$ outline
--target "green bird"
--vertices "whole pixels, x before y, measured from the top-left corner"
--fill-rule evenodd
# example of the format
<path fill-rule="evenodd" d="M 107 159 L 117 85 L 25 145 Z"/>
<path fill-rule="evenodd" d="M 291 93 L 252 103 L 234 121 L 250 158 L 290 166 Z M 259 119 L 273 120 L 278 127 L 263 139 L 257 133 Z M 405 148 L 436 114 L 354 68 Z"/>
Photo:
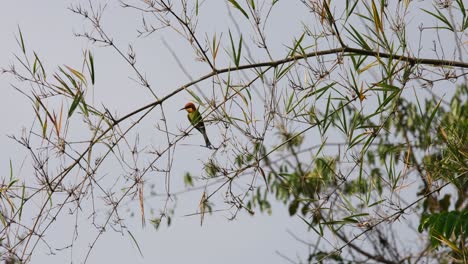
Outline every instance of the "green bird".
<path fill-rule="evenodd" d="M 187 116 L 191 124 L 203 135 L 205 142 L 207 148 L 212 148 L 212 145 L 207 135 L 203 119 L 201 114 L 197 108 L 196 107 L 194 103 L 190 102 L 188 102 L 183 108 L 178 111 L 185 110 L 189 113 L 188 114 Z"/>

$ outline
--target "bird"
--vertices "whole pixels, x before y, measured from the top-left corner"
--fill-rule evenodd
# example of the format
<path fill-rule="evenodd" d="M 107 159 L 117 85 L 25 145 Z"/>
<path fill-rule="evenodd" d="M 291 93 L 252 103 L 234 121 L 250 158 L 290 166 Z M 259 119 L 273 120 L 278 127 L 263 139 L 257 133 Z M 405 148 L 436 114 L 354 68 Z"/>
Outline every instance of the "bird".
<path fill-rule="evenodd" d="M 197 108 L 194 103 L 190 102 L 187 102 L 184 107 L 178 111 L 185 110 L 189 113 L 188 114 L 187 116 L 192 126 L 193 125 L 203 136 L 205 141 L 206 147 L 211 149 L 212 145 L 207 135 L 206 130 L 203 119 L 201 114 Z"/>

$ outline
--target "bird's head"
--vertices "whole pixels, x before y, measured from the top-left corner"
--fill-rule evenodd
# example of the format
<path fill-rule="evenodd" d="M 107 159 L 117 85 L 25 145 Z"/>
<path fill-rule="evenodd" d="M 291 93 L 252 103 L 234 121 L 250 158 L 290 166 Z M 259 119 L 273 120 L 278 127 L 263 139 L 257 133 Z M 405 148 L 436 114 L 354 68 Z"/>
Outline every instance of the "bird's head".
<path fill-rule="evenodd" d="M 194 103 L 190 102 L 186 103 L 184 107 L 179 110 L 179 111 L 184 110 L 185 110 L 189 113 L 191 113 L 195 111 L 196 111 L 196 107 Z"/>

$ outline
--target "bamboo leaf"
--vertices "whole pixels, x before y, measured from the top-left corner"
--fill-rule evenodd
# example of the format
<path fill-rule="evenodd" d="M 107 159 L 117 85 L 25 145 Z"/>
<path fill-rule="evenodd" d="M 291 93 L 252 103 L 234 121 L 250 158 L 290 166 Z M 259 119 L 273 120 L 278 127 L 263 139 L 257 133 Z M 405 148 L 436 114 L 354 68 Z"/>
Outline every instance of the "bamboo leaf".
<path fill-rule="evenodd" d="M 369 207 L 369 208 L 384 202 L 387 200 L 383 199 L 378 201 L 377 201 L 367 206 Z"/>
<path fill-rule="evenodd" d="M 25 46 L 23 37 L 22 32 L 19 26 L 18 27 L 19 37 L 20 37 L 19 41 L 18 41 L 21 47 L 23 54 L 27 53 L 25 51 Z"/>
<path fill-rule="evenodd" d="M 190 89 L 186 89 L 187 92 L 196 100 L 199 105 L 202 105 L 203 103 L 201 99 L 192 91 Z"/>
<path fill-rule="evenodd" d="M 79 105 L 80 102 L 82 97 L 82 93 L 80 92 L 78 92 L 75 96 L 73 101 L 69 109 L 68 114 L 68 118 L 70 118 L 78 105 Z"/>
<path fill-rule="evenodd" d="M 200 223 L 201 227 L 203 225 L 204 217 L 207 207 L 207 196 L 206 191 L 204 191 L 199 203 L 200 217 Z"/>
<path fill-rule="evenodd" d="M 89 69 L 91 78 L 91 82 L 94 86 L 95 82 L 95 76 L 94 59 L 92 54 L 89 50 L 88 54 L 89 62 Z"/>
<path fill-rule="evenodd" d="M 80 72 L 66 65 L 65 66 L 66 68 L 82 82 L 86 84 L 86 79 L 84 75 Z"/>
<path fill-rule="evenodd" d="M 248 19 L 249 19 L 249 17 L 245 10 L 236 2 L 238 1 L 232 0 L 227 0 L 237 9 Z"/>
<path fill-rule="evenodd" d="M 359 32 L 352 26 L 350 24 L 351 30 L 347 29 L 346 29 L 351 36 L 352 36 L 354 40 L 352 41 L 354 42 L 364 49 L 367 50 L 371 50 L 371 49 L 366 42 Z"/>
<path fill-rule="evenodd" d="M 235 62 L 236 66 L 239 67 L 241 55 L 242 47 L 242 36 L 241 34 L 238 46 L 237 56 Z"/>
<path fill-rule="evenodd" d="M 35 75 L 36 74 L 37 66 L 37 57 L 35 57 L 32 69 L 32 74 Z"/>
<path fill-rule="evenodd" d="M 43 138 L 46 138 L 47 131 L 48 121 L 47 114 L 44 119 L 45 119 L 45 120 L 42 127 L 42 134 Z"/>
<path fill-rule="evenodd" d="M 59 67 L 60 73 L 61 71 L 63 75 L 65 75 L 75 89 L 79 89 L 79 87 L 75 79 L 69 74 L 65 71 L 64 72 L 63 68 Z"/>
<path fill-rule="evenodd" d="M 250 0 L 250 4 L 253 10 L 254 8 L 254 11 L 256 7 L 255 6 L 255 0 Z"/>
<path fill-rule="evenodd" d="M 396 92 L 400 90 L 400 88 L 395 86 L 384 83 L 378 83 L 371 89 L 374 91 L 381 91 Z"/>
<path fill-rule="evenodd" d="M 83 95 L 80 101 L 81 103 L 80 108 L 85 116 L 88 117 L 89 115 L 89 111 L 87 103 L 86 103 L 84 98 Z"/>
<path fill-rule="evenodd" d="M 319 232 L 312 224 L 313 223 L 310 223 L 304 218 L 302 216 L 298 215 L 298 217 L 306 223 L 309 227 L 310 228 L 320 236 L 323 236 L 323 232 Z"/>
<path fill-rule="evenodd" d="M 11 158 L 9 162 L 10 170 L 10 182 L 13 178 L 13 168 Z"/>
<path fill-rule="evenodd" d="M 295 96 L 294 92 L 291 92 L 291 96 L 290 94 L 286 107 L 286 113 L 289 114 L 292 109 L 291 107 L 293 98 L 294 98 L 294 94 Z"/>
<path fill-rule="evenodd" d="M 436 106 L 434 108 L 429 118 L 426 123 L 425 129 L 427 132 L 432 123 L 432 121 L 434 118 L 436 113 L 439 108 L 440 105 L 442 101 L 442 99 L 440 99 Z"/>
<path fill-rule="evenodd" d="M 237 56 L 236 50 L 232 35 L 230 30 L 229 29 L 229 34 L 231 46 L 232 54 L 232 58 L 235 64 L 236 64 Z"/>
<path fill-rule="evenodd" d="M 18 207 L 19 216 L 19 220 L 21 220 L 24 203 L 26 202 L 25 192 L 27 191 L 25 191 L 26 187 L 24 181 L 22 187 L 21 203 L 19 209 Z"/>
<path fill-rule="evenodd" d="M 438 14 L 436 14 L 425 9 L 423 9 L 421 10 L 429 14 L 434 17 L 440 21 L 444 24 L 448 26 L 446 27 L 439 27 L 442 28 L 447 29 L 453 32 L 455 31 L 455 30 L 447 18 L 437 9 L 436 10 Z"/>
<path fill-rule="evenodd" d="M 35 63 L 37 61 L 39 66 L 41 69 L 41 70 L 44 80 L 46 80 L 46 74 L 42 63 L 37 54 L 34 52 L 35 59 Z"/>
<path fill-rule="evenodd" d="M 379 61 L 377 60 L 373 62 L 358 70 L 358 73 L 362 73 L 366 71 L 374 66 L 378 65 L 379 63 Z"/>
<path fill-rule="evenodd" d="M 349 1 L 346 1 L 346 16 L 345 23 L 353 13 L 359 1 L 360 0 L 355 0 L 354 4 L 353 4 L 350 9 L 349 6 Z"/>
<path fill-rule="evenodd" d="M 293 48 L 290 53 L 291 56 L 295 56 L 294 55 L 297 49 L 300 45 L 303 40 L 303 39 L 305 35 L 305 33 L 303 33 L 300 38 L 296 41 L 295 40 L 295 44 Z"/>
<path fill-rule="evenodd" d="M 383 30 L 383 25 L 381 20 L 374 0 L 372 0 L 372 8 L 373 18 L 375 26 L 377 32 L 383 33 L 384 29 Z"/>
<path fill-rule="evenodd" d="M 62 87 L 58 86 L 54 86 L 64 91 L 67 91 L 70 95 L 74 96 L 74 94 L 71 89 L 70 89 L 68 85 L 61 77 L 56 74 L 54 74 L 54 78 L 62 85 Z"/>

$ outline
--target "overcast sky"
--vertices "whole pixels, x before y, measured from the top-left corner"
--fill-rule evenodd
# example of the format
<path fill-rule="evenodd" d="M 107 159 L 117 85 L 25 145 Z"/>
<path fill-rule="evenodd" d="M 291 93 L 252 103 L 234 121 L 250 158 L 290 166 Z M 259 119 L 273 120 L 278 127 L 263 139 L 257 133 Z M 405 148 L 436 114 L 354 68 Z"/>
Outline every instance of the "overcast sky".
<path fill-rule="evenodd" d="M 288 230 L 307 241 L 312 239 L 301 219 L 289 216 L 287 208 L 277 203 L 273 203 L 273 215 L 269 216 L 258 211 L 254 218 L 242 211 L 233 222 L 229 220 L 230 212 L 222 212 L 207 216 L 202 227 L 198 216 L 183 216 L 196 212 L 202 192 L 195 192 L 179 197 L 172 226 L 168 228 L 164 225 L 157 231 L 150 224 L 142 229 L 139 218 L 138 203 L 129 204 L 131 210 L 122 214 L 129 218 L 126 223 L 141 247 L 143 258 L 128 235 L 123 236 L 109 229 L 99 240 L 91 255 L 88 263 L 256 263 L 285 263 L 284 259 L 274 252 L 278 251 L 292 259 L 308 257 L 307 247 L 293 238 Z M 0 30 L 2 37 L 0 44 L 0 67 L 6 67 L 15 62 L 13 53 L 21 53 L 15 39 L 20 26 L 28 49 L 37 52 L 51 72 L 64 64 L 80 68 L 82 51 L 91 50 L 95 56 L 97 79 L 94 89 L 94 97 L 97 102 L 115 111 L 116 115 L 124 114 L 152 101 L 147 92 L 133 81 L 130 69 L 112 49 L 100 47 L 84 39 L 74 37 L 74 33 L 89 29 L 82 18 L 67 10 L 71 3 L 86 3 L 86 1 L 49 1 L 24 0 L 20 1 L 3 1 L 0 11 Z M 137 52 L 138 64 L 159 95 L 164 95 L 188 81 L 189 77 L 184 74 L 163 42 L 167 42 L 183 61 L 191 76 L 196 77 L 210 72 L 206 66 L 194 61 L 192 51 L 185 42 L 173 34 L 161 34 L 138 39 L 136 30 L 142 18 L 134 12 L 120 8 L 116 1 L 107 1 L 109 5 L 103 18 L 104 26 L 124 52 L 131 43 Z M 6 136 L 11 134 L 20 135 L 23 127 L 27 129 L 32 125 L 34 115 L 30 102 L 10 85 L 16 81 L 3 74 L 0 78 L 1 95 L 0 111 L 3 117 L 0 129 L 0 176 L 9 175 L 9 163 L 11 159 L 16 176 L 26 181 L 34 180 L 23 162 L 28 163 L 27 151 Z M 31 263 L 81 263 L 91 243 L 97 235 L 97 230 L 91 226 L 86 214 L 78 221 L 82 227 L 72 255 L 69 250 L 55 250 L 71 242 L 75 218 L 63 214 L 46 234 L 46 238 L 56 255 L 51 255 L 44 245 L 39 245 Z M 307 21 L 309 14 L 295 1 L 279 1 L 280 6 L 271 15 L 269 40 L 276 59 L 285 56 L 285 45 L 291 45 L 292 39 L 301 36 L 301 21 Z M 209 34 L 226 32 L 228 20 L 224 1 L 206 1 L 208 8 L 202 8 L 198 29 Z M 173 177 L 182 176 L 187 170 L 202 173 L 201 163 L 209 154 L 208 150 L 186 145 L 176 156 Z M 172 121 L 170 125 L 174 128 L 188 126 L 185 114 L 177 111 L 192 97 L 187 93 L 180 93 L 165 107 Z M 154 145 L 159 143 L 153 135 L 154 123 L 148 122 L 141 125 L 139 132 L 142 140 Z M 146 200 L 148 208 L 161 208 L 165 197 Z M 417 26 L 419 22 L 413 17 L 411 23 L 414 27 L 412 38 L 417 39 Z M 69 133 L 78 139 L 81 132 L 79 128 L 72 128 Z M 182 187 L 181 179 L 174 179 L 174 192 Z M 214 128 L 207 128 L 215 143 L 218 137 Z M 121 176 L 120 170 L 107 168 L 106 173 Z M 198 134 L 189 140 L 201 140 Z M 217 200 L 223 200 L 221 192 Z M 136 216 L 130 218 L 132 211 Z"/>
<path fill-rule="evenodd" d="M 298 254 L 304 258 L 307 254 L 306 247 L 296 241 L 286 232 L 289 230 L 299 235 L 306 233 L 306 227 L 301 219 L 289 217 L 286 207 L 273 204 L 273 217 L 259 213 L 253 217 L 243 212 L 233 221 L 228 221 L 229 213 L 218 213 L 206 218 L 201 228 L 199 216 L 189 217 L 182 216 L 197 211 L 200 192 L 185 196 L 178 203 L 172 226 L 167 229 L 164 224 L 158 231 L 149 224 L 142 230 L 138 216 L 139 210 L 135 208 L 136 217 L 126 222 L 139 243 L 144 257 L 140 256 L 130 237 L 125 237 L 110 230 L 101 237 L 92 253 L 88 263 L 279 263 L 285 261 L 275 254 L 276 250 L 293 258 Z M 122 114 L 148 101 L 144 91 L 128 78 L 129 67 L 117 59 L 112 50 L 94 46 L 84 39 L 77 38 L 72 34 L 85 29 L 82 19 L 67 9 L 71 1 L 44 1 L 27 0 L 23 1 L 4 1 L 0 10 L 0 30 L 2 37 L 0 44 L 0 65 L 6 67 L 15 61 L 12 53 L 21 53 L 15 39 L 20 26 L 27 48 L 36 51 L 51 71 L 64 64 L 79 68 L 82 50 L 91 49 L 95 55 L 97 78 L 94 97 Z M 133 43 L 138 51 L 147 51 L 143 57 L 137 57 L 141 67 L 145 69 L 148 79 L 156 84 L 159 89 L 171 90 L 187 81 L 167 49 L 163 47 L 160 35 L 141 40 L 136 39 L 136 26 L 141 19 L 128 10 L 122 10 L 111 0 L 104 17 L 104 23 L 109 31 L 115 34 L 115 41 L 126 49 L 127 43 Z M 33 120 L 33 112 L 30 104 L 25 97 L 11 87 L 12 79 L 4 74 L 0 79 L 2 92 L 0 107 L 3 118 L 0 128 L 0 175 L 9 175 L 9 162 L 11 158 L 16 176 L 27 181 L 33 180 L 22 165 L 22 161 L 29 162 L 27 152 L 18 144 L 6 137 L 11 134 L 20 135 L 22 128 L 29 129 Z M 51 255 L 42 244 L 35 252 L 31 263 L 65 263 L 69 262 L 80 263 L 84 258 L 88 246 L 98 233 L 95 228 L 81 228 L 72 256 L 69 250 L 60 251 L 54 250 L 57 255 Z M 46 238 L 53 249 L 62 247 L 72 241 L 74 217 L 61 216 L 46 234 Z M 224 30 L 216 26 L 226 20 L 224 3 L 217 7 L 221 12 L 203 9 L 208 19 L 199 22 L 208 31 Z M 172 41 L 173 36 L 163 36 L 182 57 L 187 56 L 192 60 L 190 50 L 185 47 L 177 47 L 184 41 Z M 185 94 L 178 97 L 170 110 L 179 109 L 190 96 Z M 191 163 L 196 163 L 208 155 L 205 151 L 187 147 L 189 151 L 200 153 Z M 176 112 L 173 118 L 180 119 L 180 127 L 187 124 L 185 114 Z M 188 67 L 193 75 L 207 72 L 207 68 Z M 188 155 L 181 152 L 177 162 L 187 163 Z M 176 166 L 173 174 L 182 176 L 186 169 Z M 272 25 L 281 24 L 278 30 L 283 30 L 288 25 L 274 21 Z M 147 203 L 164 203 L 162 199 L 150 199 Z M 87 218 L 83 217 L 79 224 L 87 227 Z M 164 94 L 164 90 L 157 94 Z"/>

